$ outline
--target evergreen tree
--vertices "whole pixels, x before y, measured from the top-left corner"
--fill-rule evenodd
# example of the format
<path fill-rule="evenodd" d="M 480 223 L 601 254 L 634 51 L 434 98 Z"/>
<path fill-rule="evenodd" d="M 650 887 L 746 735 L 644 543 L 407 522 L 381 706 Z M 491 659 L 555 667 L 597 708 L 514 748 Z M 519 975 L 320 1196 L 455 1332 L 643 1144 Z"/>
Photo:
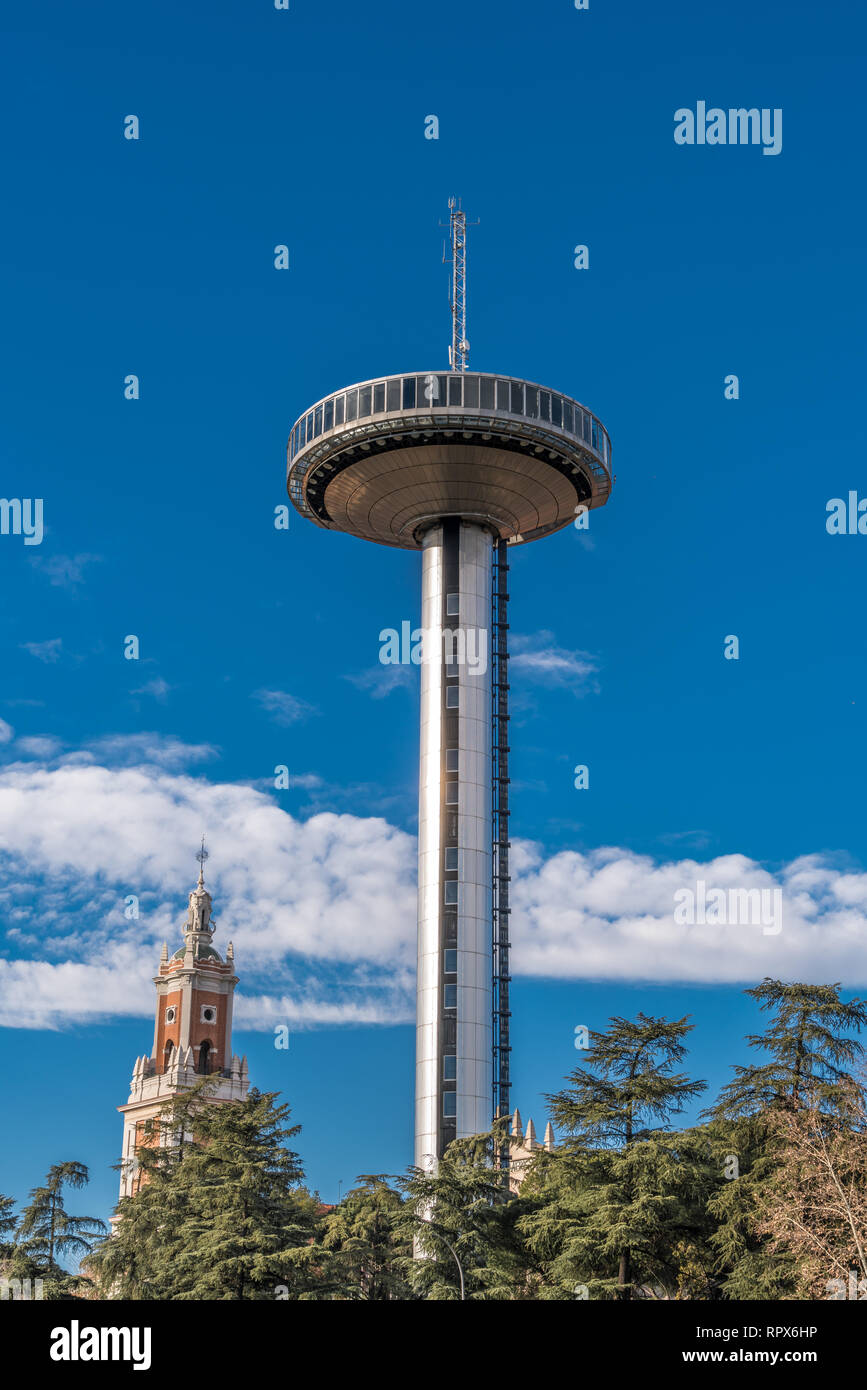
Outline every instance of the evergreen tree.
<path fill-rule="evenodd" d="M 433 1173 L 415 1167 L 399 1183 L 407 1198 L 405 1229 L 422 1257 L 409 1262 L 409 1277 L 412 1288 L 422 1298 L 435 1300 L 464 1299 L 500 1299 L 514 1297 L 520 1285 L 522 1263 L 513 1226 L 506 1211 L 510 1195 L 502 1173 L 494 1164 L 502 1142 L 503 1124 L 490 1133 L 451 1142 Z"/>
<path fill-rule="evenodd" d="M 89 1255 L 106 1230 L 105 1224 L 97 1218 L 73 1215 L 66 1211 L 63 1191 L 67 1187 L 81 1189 L 90 1181 L 87 1167 L 79 1162 L 69 1161 L 51 1166 L 43 1186 L 34 1188 L 17 1224 L 14 1244 L 8 1264 L 8 1277 L 43 1280 L 43 1299 L 67 1298 L 88 1281 L 83 1275 L 70 1273 L 60 1262 L 62 1258 Z"/>
<path fill-rule="evenodd" d="M 103 1286 L 115 1296 L 176 1300 L 257 1300 L 301 1297 L 311 1286 L 317 1203 L 301 1185 L 303 1173 L 297 1154 L 283 1146 L 300 1131 L 286 1124 L 290 1107 L 276 1103 L 276 1096 L 252 1090 L 244 1102 L 206 1103 L 207 1081 L 165 1105 L 153 1146 L 138 1149 L 142 1180 L 136 1194 L 120 1201 L 117 1234 L 103 1245 L 97 1256 Z"/>
<path fill-rule="evenodd" d="M 15 1230 L 16 1220 L 14 1213 L 15 1202 L 13 1198 L 0 1194 L 0 1258 L 7 1256 L 11 1250 L 11 1245 L 5 1241 L 5 1237 Z"/>
<path fill-rule="evenodd" d="M 745 1114 L 750 1115 L 788 1102 L 796 1106 L 808 1082 L 811 1096 L 832 1109 L 845 1098 L 853 1077 L 847 1070 L 863 1053 L 862 1043 L 846 1034 L 857 1032 L 867 1023 L 867 1003 L 857 998 L 845 1003 L 839 996 L 840 985 L 788 984 L 766 977 L 762 984 L 744 992 L 758 1001 L 762 1011 L 774 1014 L 766 1032 L 747 1036 L 748 1045 L 771 1054 L 768 1061 L 750 1066 L 735 1066 L 735 1078 L 725 1087 L 711 1113 L 714 1117 L 732 1119 Z"/>
<path fill-rule="evenodd" d="M 325 1215 L 319 1246 L 321 1258 L 319 1283 L 316 1296 L 344 1300 L 385 1301 L 410 1299 L 413 1295 L 407 1276 L 407 1262 L 412 1252 L 411 1241 L 407 1235 L 404 1200 L 383 1176 L 361 1176 L 359 1185 L 346 1194 L 341 1203 Z"/>
<path fill-rule="evenodd" d="M 522 1228 L 535 1255 L 547 1257 L 553 1285 L 547 1296 L 574 1296 L 575 1286 L 597 1295 L 630 1298 L 635 1287 L 676 1280 L 677 1261 L 672 1253 L 675 1242 L 699 1236 L 703 1221 L 702 1206 L 711 1186 L 703 1145 L 689 1132 L 683 1136 L 667 1133 L 665 1127 L 706 1084 L 673 1069 L 687 1053 L 683 1040 L 692 1027 L 685 1018 L 674 1021 L 639 1014 L 635 1020 L 613 1017 L 606 1032 L 591 1032 L 587 1065 L 574 1069 L 566 1089 L 548 1098 L 555 1124 L 570 1137 L 554 1160 L 541 1162 L 537 1182 L 527 1191 L 539 1195 L 539 1207 L 522 1221 Z"/>
<path fill-rule="evenodd" d="M 750 1046 L 769 1053 L 769 1061 L 734 1068 L 735 1075 L 709 1112 L 714 1145 L 719 1157 L 736 1157 L 740 1169 L 736 1180 L 723 1182 L 708 1208 L 717 1226 L 711 1239 L 725 1295 L 739 1299 L 794 1297 L 798 1281 L 794 1255 L 782 1241 L 771 1247 L 766 1229 L 766 1203 L 778 1177 L 786 1145 L 776 1116 L 797 1111 L 806 1097 L 821 1111 L 832 1117 L 847 1105 L 855 1081 L 846 1068 L 856 1062 L 863 1052 L 862 1044 L 850 1034 L 859 1032 L 867 1020 L 867 1005 L 858 999 L 846 1002 L 839 998 L 840 985 L 788 984 L 766 977 L 762 984 L 745 992 L 773 1017 L 765 1032 L 748 1036 Z"/>

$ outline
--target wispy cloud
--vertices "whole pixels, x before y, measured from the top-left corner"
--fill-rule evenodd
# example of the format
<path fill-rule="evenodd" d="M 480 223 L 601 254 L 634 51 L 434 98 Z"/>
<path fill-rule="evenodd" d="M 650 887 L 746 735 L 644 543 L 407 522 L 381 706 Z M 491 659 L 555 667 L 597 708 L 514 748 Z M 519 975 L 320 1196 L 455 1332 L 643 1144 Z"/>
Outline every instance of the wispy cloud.
<path fill-rule="evenodd" d="M 161 677 L 155 677 L 142 686 L 134 689 L 131 693 L 135 695 L 149 695 L 159 703 L 166 703 L 168 695 L 172 688 L 167 681 Z"/>
<path fill-rule="evenodd" d="M 277 690 L 259 689 L 252 696 L 277 724 L 287 726 L 303 721 L 319 713 L 315 707 L 286 692 Z"/>
<path fill-rule="evenodd" d="M 383 699 L 395 689 L 414 689 L 416 682 L 414 670 L 410 665 L 394 664 L 380 664 L 357 674 L 346 675 L 344 678 L 376 700 Z"/>
<path fill-rule="evenodd" d="M 591 653 L 557 647 L 552 633 L 541 631 L 530 636 L 515 635 L 511 643 L 511 666 L 529 679 L 542 684 L 570 688 L 577 696 L 598 691 L 598 661 Z"/>
<path fill-rule="evenodd" d="M 72 556 L 60 554 L 46 557 L 32 556 L 33 566 L 46 577 L 51 585 L 75 592 L 85 583 L 85 570 L 93 564 L 101 562 L 102 557 L 86 553 Z"/>
<path fill-rule="evenodd" d="M 58 637 L 39 642 L 30 642 L 20 643 L 21 647 L 38 660 L 47 664 L 53 664 L 59 661 L 62 649 L 62 638 Z"/>

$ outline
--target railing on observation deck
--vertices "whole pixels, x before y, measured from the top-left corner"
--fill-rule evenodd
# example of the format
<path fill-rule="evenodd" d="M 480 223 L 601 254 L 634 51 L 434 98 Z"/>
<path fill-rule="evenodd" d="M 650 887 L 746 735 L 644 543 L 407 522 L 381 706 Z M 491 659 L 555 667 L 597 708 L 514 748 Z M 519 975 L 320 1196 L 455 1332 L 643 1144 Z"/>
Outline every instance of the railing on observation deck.
<path fill-rule="evenodd" d="M 576 401 L 539 385 L 514 378 L 469 373 L 425 373 L 384 378 L 356 385 L 323 399 L 298 419 L 290 434 L 288 454 L 290 465 L 300 452 L 322 435 L 335 430 L 350 430 L 361 421 L 423 413 L 471 412 L 474 420 L 483 421 L 489 413 L 491 418 L 517 418 L 564 432 L 597 455 L 609 473 L 611 452 L 609 436 L 599 420 Z"/>

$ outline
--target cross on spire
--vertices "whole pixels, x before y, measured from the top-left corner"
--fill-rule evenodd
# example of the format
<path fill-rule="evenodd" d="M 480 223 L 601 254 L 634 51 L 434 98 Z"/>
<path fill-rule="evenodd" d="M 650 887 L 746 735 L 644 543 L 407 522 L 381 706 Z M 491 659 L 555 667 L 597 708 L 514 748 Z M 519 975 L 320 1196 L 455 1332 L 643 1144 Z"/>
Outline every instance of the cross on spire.
<path fill-rule="evenodd" d="M 204 886 L 204 881 L 203 876 L 204 864 L 209 857 L 208 852 L 205 847 L 205 838 L 203 834 L 200 849 L 195 856 L 200 865 L 199 877 L 198 882 L 199 886 Z"/>

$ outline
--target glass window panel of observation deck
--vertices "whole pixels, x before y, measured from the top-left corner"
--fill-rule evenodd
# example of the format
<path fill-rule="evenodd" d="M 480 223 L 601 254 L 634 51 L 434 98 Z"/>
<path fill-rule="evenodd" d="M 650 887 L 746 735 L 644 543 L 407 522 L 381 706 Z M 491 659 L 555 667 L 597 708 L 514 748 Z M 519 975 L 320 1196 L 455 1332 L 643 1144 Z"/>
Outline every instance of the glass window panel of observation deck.
<path fill-rule="evenodd" d="M 574 412 L 571 402 L 563 399 L 563 428 L 570 433 L 575 433 Z"/>
<path fill-rule="evenodd" d="M 553 395 L 551 401 L 551 418 L 554 425 L 560 427 L 563 422 L 563 401 L 559 396 Z"/>
<path fill-rule="evenodd" d="M 479 381 L 480 403 L 480 407 L 485 410 L 494 410 L 494 380 L 489 377 L 480 377 Z"/>
<path fill-rule="evenodd" d="M 399 378 L 393 378 L 387 382 L 387 395 L 386 408 L 388 412 L 399 411 L 401 404 L 401 383 Z"/>
<path fill-rule="evenodd" d="M 550 420 L 551 408 L 551 393 L 540 389 L 539 396 L 539 409 L 540 419 L 544 421 Z"/>
<path fill-rule="evenodd" d="M 598 451 L 600 447 L 599 438 L 599 425 L 597 420 L 593 419 L 591 423 L 591 440 L 593 448 Z"/>
<path fill-rule="evenodd" d="M 403 409 L 411 409 L 415 407 L 416 403 L 416 379 L 413 377 L 403 378 Z"/>
<path fill-rule="evenodd" d="M 511 413 L 520 415 L 524 413 L 524 384 L 517 382 L 511 382 Z"/>
<path fill-rule="evenodd" d="M 323 428 L 326 432 L 333 427 L 334 419 L 334 400 L 333 398 L 325 402 L 323 414 Z"/>
<path fill-rule="evenodd" d="M 445 376 L 434 374 L 428 374 L 417 378 L 417 404 L 419 408 L 434 407 L 445 403 L 446 397 Z"/>
<path fill-rule="evenodd" d="M 375 384 L 373 391 L 373 414 L 383 413 L 385 409 L 385 382 Z"/>
<path fill-rule="evenodd" d="M 344 422 L 345 398 L 343 393 L 335 398 L 334 403 L 334 417 L 335 425 L 342 425 Z"/>
<path fill-rule="evenodd" d="M 479 404 L 479 379 L 476 375 L 471 376 L 465 375 L 463 380 L 464 396 L 464 407 L 477 408 Z"/>
<path fill-rule="evenodd" d="M 322 406 L 317 406 L 314 412 L 314 437 L 318 437 L 322 432 L 323 410 Z"/>
<path fill-rule="evenodd" d="M 313 439 L 313 412 L 310 412 L 306 418 L 306 437 L 308 444 Z"/>
<path fill-rule="evenodd" d="M 448 393 L 448 406 L 462 406 L 462 380 L 460 375 L 456 374 L 449 376 L 447 381 Z"/>
<path fill-rule="evenodd" d="M 497 379 L 496 388 L 496 409 L 507 412 L 510 410 L 510 382 Z"/>
<path fill-rule="evenodd" d="M 538 399 L 539 393 L 536 387 L 527 386 L 525 394 L 526 396 L 526 403 L 524 411 L 519 413 L 525 413 L 529 418 L 534 419 L 538 417 Z M 513 412 L 515 408 L 513 405 Z"/>
<path fill-rule="evenodd" d="M 372 392 L 371 387 L 365 387 L 360 389 L 359 393 L 358 416 L 359 420 L 371 414 L 371 404 Z"/>
<path fill-rule="evenodd" d="M 357 418 L 358 391 L 354 390 L 346 393 L 346 421 L 349 422 Z"/>
<path fill-rule="evenodd" d="M 582 412 L 582 431 L 584 440 L 589 443 L 590 441 L 590 418 L 586 412 Z"/>

